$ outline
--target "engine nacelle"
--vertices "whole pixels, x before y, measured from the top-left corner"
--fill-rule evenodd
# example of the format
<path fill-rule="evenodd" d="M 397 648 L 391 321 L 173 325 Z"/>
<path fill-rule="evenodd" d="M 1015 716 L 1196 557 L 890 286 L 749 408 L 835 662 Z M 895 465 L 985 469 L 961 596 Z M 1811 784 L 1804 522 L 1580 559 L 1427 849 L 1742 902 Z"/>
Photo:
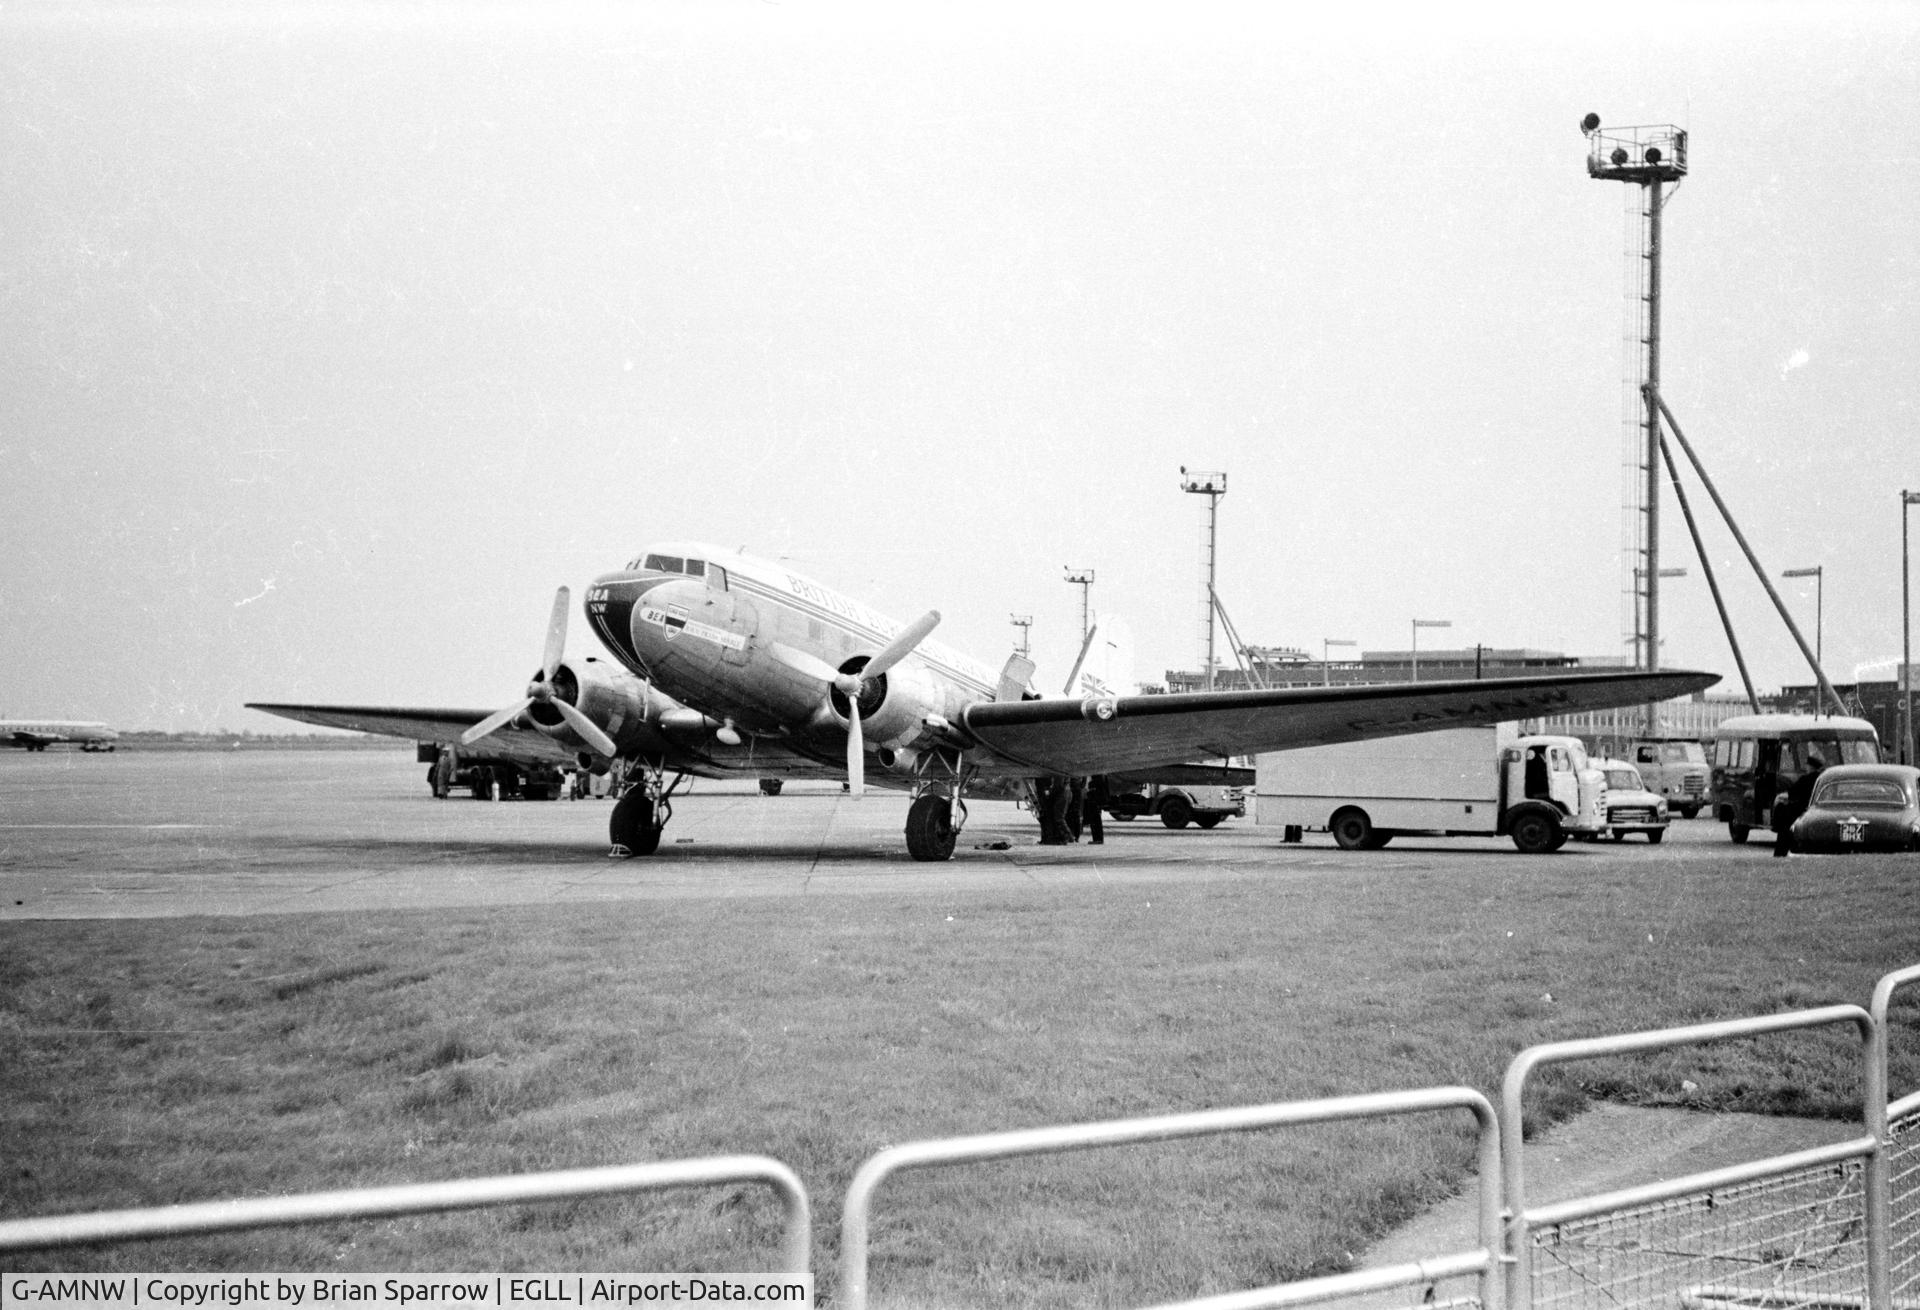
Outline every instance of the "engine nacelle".
<path fill-rule="evenodd" d="M 863 735 L 868 745 L 899 751 L 925 741 L 929 735 L 924 723 L 928 715 L 948 712 L 946 688 L 923 667 L 904 661 L 868 683 L 860 705 Z M 849 707 L 845 696 L 836 690 L 831 697 L 834 712 L 845 724 Z"/>
<path fill-rule="evenodd" d="M 590 657 L 582 661 L 562 661 L 552 676 L 553 693 L 571 704 L 616 742 L 622 754 L 659 754 L 669 745 L 659 729 L 660 717 L 669 704 L 636 676 Z M 536 701 L 525 714 L 537 729 L 576 752 L 591 749 L 552 705 Z"/>

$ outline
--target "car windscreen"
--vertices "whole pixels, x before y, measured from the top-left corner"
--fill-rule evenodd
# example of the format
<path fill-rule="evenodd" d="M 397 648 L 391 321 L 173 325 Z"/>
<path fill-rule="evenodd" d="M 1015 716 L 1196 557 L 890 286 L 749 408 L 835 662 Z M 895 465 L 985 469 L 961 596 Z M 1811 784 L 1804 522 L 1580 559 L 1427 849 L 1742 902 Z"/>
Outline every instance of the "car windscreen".
<path fill-rule="evenodd" d="M 1643 789 L 1641 780 L 1637 774 L 1630 770 L 1620 769 L 1611 769 L 1606 771 L 1606 786 L 1610 789 L 1636 791 Z"/>

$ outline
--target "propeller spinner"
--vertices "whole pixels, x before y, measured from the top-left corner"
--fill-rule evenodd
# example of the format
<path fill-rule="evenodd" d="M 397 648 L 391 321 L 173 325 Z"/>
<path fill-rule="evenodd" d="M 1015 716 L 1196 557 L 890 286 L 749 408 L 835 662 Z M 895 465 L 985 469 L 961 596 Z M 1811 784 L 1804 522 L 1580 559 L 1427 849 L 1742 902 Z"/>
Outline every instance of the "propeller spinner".
<path fill-rule="evenodd" d="M 489 716 L 462 733 L 461 742 L 467 746 L 496 731 L 537 703 L 550 704 L 568 725 L 597 752 L 610 758 L 618 754 L 618 747 L 604 731 L 569 701 L 556 693 L 554 682 L 564 651 L 570 601 L 570 590 L 563 585 L 557 591 L 550 619 L 541 668 L 528 686 L 524 699 Z"/>
<path fill-rule="evenodd" d="M 777 660 L 798 672 L 828 684 L 848 699 L 847 770 L 850 796 L 858 797 L 864 794 L 864 743 L 860 712 L 860 701 L 869 681 L 884 674 L 914 649 L 941 622 L 939 611 L 931 611 L 910 624 L 859 670 L 844 673 L 812 654 L 775 642 L 770 647 L 770 652 Z"/>

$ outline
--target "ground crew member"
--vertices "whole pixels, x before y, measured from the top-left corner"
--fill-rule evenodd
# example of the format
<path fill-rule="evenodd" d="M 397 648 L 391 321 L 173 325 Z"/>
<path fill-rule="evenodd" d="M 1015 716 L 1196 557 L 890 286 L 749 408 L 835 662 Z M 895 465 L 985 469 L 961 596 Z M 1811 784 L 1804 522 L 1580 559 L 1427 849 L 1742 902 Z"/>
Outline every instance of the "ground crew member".
<path fill-rule="evenodd" d="M 1824 767 L 1822 758 L 1816 754 L 1809 754 L 1807 771 L 1794 781 L 1784 799 L 1775 806 L 1773 818 L 1777 839 L 1772 855 L 1783 858 L 1789 853 L 1791 828 L 1794 821 L 1803 814 L 1809 806 L 1815 784 Z"/>

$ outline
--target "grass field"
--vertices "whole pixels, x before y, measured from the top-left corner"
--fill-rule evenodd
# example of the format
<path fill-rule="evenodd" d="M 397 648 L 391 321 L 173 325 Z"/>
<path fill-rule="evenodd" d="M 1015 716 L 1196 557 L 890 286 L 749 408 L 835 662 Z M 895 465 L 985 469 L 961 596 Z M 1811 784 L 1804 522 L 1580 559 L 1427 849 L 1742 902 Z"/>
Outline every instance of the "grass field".
<path fill-rule="evenodd" d="M 840 1197 L 858 1164 L 885 1144 L 934 1136 L 1448 1083 L 1494 1089 L 1508 1059 L 1526 1044 L 1866 998 L 1879 974 L 1920 959 L 1913 860 L 1888 858 L 1694 863 L 1461 860 L 1436 870 L 1369 871 L 1365 862 L 1275 885 L 1246 879 L 987 894 L 678 900 L 558 908 L 0 925 L 0 1214 L 14 1216 L 738 1152 L 766 1152 L 796 1168 L 814 1198 L 818 1291 L 831 1297 Z M 1125 1305 L 1240 1288 L 1345 1267 L 1370 1239 L 1461 1184 L 1472 1150 L 1463 1116 L 1250 1136 L 909 1174 L 880 1191 L 872 1282 L 879 1304 Z M 741 1188 L 15 1257 L 9 1268 L 703 1270 L 766 1269 L 777 1245 L 778 1207 L 762 1190 Z M 1544 1083 L 1534 1126 L 1575 1110 L 1586 1093 L 1655 1104 L 1850 1115 L 1859 1095 L 1857 1046 L 1839 1030 L 1561 1069 Z M 1903 1007 L 1894 1039 L 1896 1091 L 1920 1083 L 1920 1020 Z"/>

